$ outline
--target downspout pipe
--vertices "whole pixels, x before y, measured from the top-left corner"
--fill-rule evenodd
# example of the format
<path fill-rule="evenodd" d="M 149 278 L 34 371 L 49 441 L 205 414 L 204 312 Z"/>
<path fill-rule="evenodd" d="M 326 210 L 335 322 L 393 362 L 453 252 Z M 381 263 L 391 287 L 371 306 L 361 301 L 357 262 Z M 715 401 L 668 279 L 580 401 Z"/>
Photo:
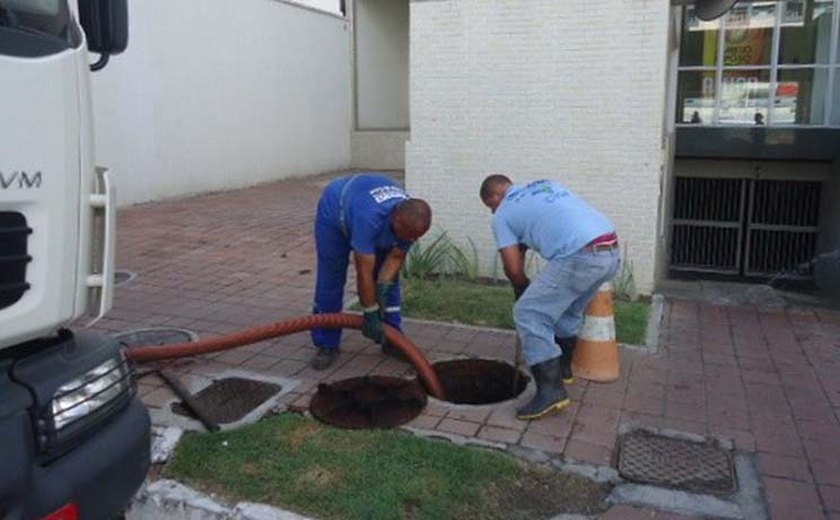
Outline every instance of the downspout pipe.
<path fill-rule="evenodd" d="M 185 342 L 160 346 L 156 345 L 133 347 L 126 349 L 125 354 L 129 359 L 138 362 L 166 360 L 212 353 L 226 350 L 278 337 L 318 328 L 343 328 L 362 329 L 363 319 L 360 315 L 344 313 L 332 313 L 303 316 L 256 327 L 231 334 L 192 342 Z M 386 337 L 390 344 L 399 349 L 415 367 L 421 380 L 429 394 L 441 400 L 445 400 L 445 392 L 442 384 L 431 364 L 420 349 L 397 329 L 384 323 Z"/>

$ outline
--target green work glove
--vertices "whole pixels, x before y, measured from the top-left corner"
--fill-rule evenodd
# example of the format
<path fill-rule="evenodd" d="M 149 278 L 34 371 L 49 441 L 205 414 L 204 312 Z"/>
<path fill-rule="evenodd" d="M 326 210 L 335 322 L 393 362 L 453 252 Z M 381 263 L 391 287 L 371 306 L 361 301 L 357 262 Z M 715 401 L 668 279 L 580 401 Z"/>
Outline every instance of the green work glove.
<path fill-rule="evenodd" d="M 363 320 L 362 334 L 368 338 L 379 344 L 383 343 L 385 336 L 381 314 L 378 306 L 366 308 L 363 313 L 364 322 Z"/>
<path fill-rule="evenodd" d="M 377 285 L 377 300 L 381 308 L 383 309 L 387 308 L 389 300 L 393 291 L 396 289 L 396 283 L 392 282 L 379 282 Z"/>

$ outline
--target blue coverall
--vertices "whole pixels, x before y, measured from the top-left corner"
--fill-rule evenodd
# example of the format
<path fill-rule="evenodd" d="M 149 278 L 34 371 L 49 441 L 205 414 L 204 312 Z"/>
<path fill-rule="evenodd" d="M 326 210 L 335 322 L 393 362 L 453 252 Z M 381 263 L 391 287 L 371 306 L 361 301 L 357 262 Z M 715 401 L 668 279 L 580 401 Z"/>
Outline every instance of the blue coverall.
<path fill-rule="evenodd" d="M 317 257 L 317 276 L 313 314 L 333 313 L 342 311 L 344 293 L 350 254 L 353 250 L 361 254 L 374 254 L 376 258 L 374 277 L 378 277 L 379 270 L 388 254 L 395 246 L 407 251 L 412 243 L 400 240 L 394 235 L 392 228 L 392 216 L 397 206 L 410 197 L 391 178 L 373 174 L 358 174 L 353 176 L 336 179 L 327 186 L 319 200 L 315 224 L 315 234 Z M 401 324 L 401 293 L 398 279 L 396 285 L 390 293 L 385 309 L 383 321 L 399 329 Z M 319 348 L 336 349 L 340 346 L 341 329 L 313 329 L 311 335 L 314 345 Z"/>

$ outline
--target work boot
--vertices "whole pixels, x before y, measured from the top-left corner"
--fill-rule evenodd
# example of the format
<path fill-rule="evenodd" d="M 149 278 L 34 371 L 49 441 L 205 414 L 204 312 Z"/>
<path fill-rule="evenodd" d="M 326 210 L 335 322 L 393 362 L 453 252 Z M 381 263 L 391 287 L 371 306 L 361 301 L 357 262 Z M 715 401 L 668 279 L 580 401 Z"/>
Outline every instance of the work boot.
<path fill-rule="evenodd" d="M 317 352 L 310 361 L 310 366 L 315 370 L 324 370 L 331 366 L 337 357 L 339 352 L 338 348 L 321 348 L 317 348 Z"/>
<path fill-rule="evenodd" d="M 577 336 L 561 338 L 555 336 L 555 341 L 562 351 L 561 360 L 561 376 L 564 384 L 572 384 L 574 381 L 574 375 L 572 369 L 572 363 L 573 355 L 577 341 Z"/>
<path fill-rule="evenodd" d="M 553 411 L 561 410 L 569 405 L 570 401 L 563 385 L 561 374 L 562 360 L 559 356 L 530 367 L 536 386 L 536 394 L 529 403 L 517 410 L 517 419 L 524 420 L 531 420 L 540 418 Z"/>

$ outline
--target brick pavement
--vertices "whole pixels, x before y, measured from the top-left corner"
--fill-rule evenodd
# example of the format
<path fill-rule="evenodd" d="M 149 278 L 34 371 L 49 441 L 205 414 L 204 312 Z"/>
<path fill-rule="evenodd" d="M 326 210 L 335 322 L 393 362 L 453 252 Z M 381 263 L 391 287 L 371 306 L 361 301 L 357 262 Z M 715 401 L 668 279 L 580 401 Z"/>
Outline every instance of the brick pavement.
<path fill-rule="evenodd" d="M 739 450 L 756 453 L 763 489 L 773 518 L 778 520 L 840 518 L 840 313 L 820 310 L 765 310 L 749 307 L 725 307 L 675 299 L 667 304 L 657 356 L 623 350 L 621 380 L 607 385 L 579 381 L 569 388 L 574 404 L 560 415 L 526 424 L 513 418 L 514 402 L 482 407 L 459 407 L 433 401 L 411 426 L 535 448 L 581 462 L 610 464 L 619 424 L 628 423 L 731 437 Z M 277 182 L 248 189 L 129 207 L 120 212 L 118 267 L 139 273 L 139 277 L 116 291 L 114 310 L 97 326 L 112 333 L 147 326 L 178 326 L 208 337 L 307 313 L 311 306 L 314 277 L 314 246 L 311 233 L 315 202 L 328 176 Z M 230 351 L 172 363 L 184 378 L 239 367 L 302 381 L 287 403 L 305 407 L 319 382 L 366 374 L 411 375 L 408 366 L 386 358 L 357 332 L 347 331 L 339 363 L 326 372 L 313 372 L 305 363 L 313 351 L 307 334 L 292 335 Z M 433 360 L 470 356 L 511 360 L 513 341 L 509 333 L 411 321 L 405 331 Z M 173 396 L 160 380 L 149 376 L 138 383 L 142 397 L 149 407 L 159 406 Z M 687 517 L 620 506 L 603 515 L 603 519 L 658 519 Z"/>

